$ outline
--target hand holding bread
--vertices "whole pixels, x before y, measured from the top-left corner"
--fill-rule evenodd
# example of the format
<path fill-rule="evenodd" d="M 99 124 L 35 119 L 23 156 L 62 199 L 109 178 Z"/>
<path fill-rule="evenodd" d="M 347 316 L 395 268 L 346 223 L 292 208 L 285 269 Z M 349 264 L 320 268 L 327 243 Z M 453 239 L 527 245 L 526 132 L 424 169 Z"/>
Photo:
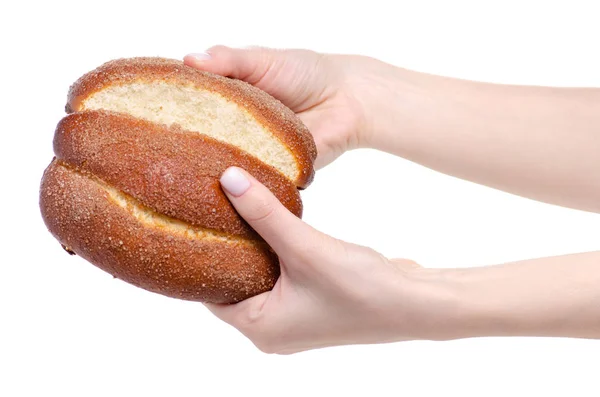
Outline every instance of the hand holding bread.
<path fill-rule="evenodd" d="M 323 56 L 309 51 L 239 50 L 216 47 L 209 58 L 186 57 L 185 62 L 153 58 L 112 61 L 81 78 L 71 89 L 66 116 L 56 128 L 54 147 L 56 156 L 44 174 L 39 198 L 46 225 L 67 251 L 77 254 L 124 281 L 171 297 L 204 302 L 217 316 L 235 326 L 265 352 L 288 353 L 331 345 L 439 337 L 443 330 L 426 328 L 431 316 L 443 317 L 444 296 L 419 287 L 412 276 L 429 275 L 409 260 L 391 261 L 369 248 L 349 244 L 319 232 L 300 220 L 302 204 L 297 190 L 306 188 L 312 180 L 317 146 L 319 154 L 317 166 L 323 166 L 347 150 L 367 144 L 369 136 L 361 92 L 366 80 L 358 80 L 344 64 L 347 58 Z M 369 71 L 370 59 L 354 59 Z M 375 76 L 369 72 L 356 76 Z"/>
<path fill-rule="evenodd" d="M 242 50 L 216 46 L 206 54 L 189 55 L 184 62 L 156 59 L 123 60 L 109 63 L 84 77 L 72 87 L 67 110 L 70 114 L 60 122 L 55 134 L 55 158 L 43 176 L 40 203 L 46 225 L 69 253 L 76 253 L 114 275 L 140 287 L 172 297 L 202 301 L 220 318 L 236 327 L 265 352 L 288 353 L 334 345 L 421 339 L 440 340 L 487 336 L 548 336 L 598 338 L 598 251 L 469 269 L 424 269 L 409 260 L 388 260 L 373 250 L 331 238 L 301 221 L 302 205 L 297 191 L 310 185 L 317 148 L 317 167 L 323 166 L 347 150 L 363 146 L 383 150 L 444 172 L 526 196 L 590 211 L 598 210 L 595 129 L 599 113 L 590 100 L 599 90 L 492 85 L 415 73 L 364 57 L 320 55 L 309 51 Z M 524 104 L 513 99 L 528 97 L 531 103 Z M 558 109 L 573 109 L 568 118 Z M 549 129 L 557 134 L 547 139 Z M 524 173 L 522 164 L 532 165 Z"/>

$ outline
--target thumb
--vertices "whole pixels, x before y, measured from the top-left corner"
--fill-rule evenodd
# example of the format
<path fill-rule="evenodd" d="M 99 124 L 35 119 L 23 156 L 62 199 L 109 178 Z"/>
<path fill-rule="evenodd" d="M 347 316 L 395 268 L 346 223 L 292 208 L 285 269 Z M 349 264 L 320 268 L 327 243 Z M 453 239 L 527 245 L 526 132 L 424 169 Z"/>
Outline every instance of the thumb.
<path fill-rule="evenodd" d="M 243 80 L 253 85 L 260 86 L 260 80 L 264 77 L 274 64 L 276 59 L 275 55 L 276 51 L 271 49 L 256 47 L 245 49 L 237 49 L 224 46 L 216 46 L 211 48 L 204 53 L 191 54 L 184 56 L 184 64 L 198 69 L 233 78 Z"/>
<path fill-rule="evenodd" d="M 223 174 L 220 179 L 221 186 L 232 204 L 238 212 L 259 235 L 280 255 L 293 247 L 299 248 L 301 244 L 310 239 L 312 228 L 285 208 L 269 190 L 245 171 L 236 167 L 230 167 Z"/>

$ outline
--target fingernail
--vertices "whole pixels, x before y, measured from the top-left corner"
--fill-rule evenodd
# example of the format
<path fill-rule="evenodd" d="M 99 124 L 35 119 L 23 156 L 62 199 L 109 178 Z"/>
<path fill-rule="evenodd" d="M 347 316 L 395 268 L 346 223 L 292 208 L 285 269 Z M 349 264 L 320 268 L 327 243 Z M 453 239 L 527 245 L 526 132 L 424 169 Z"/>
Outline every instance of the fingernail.
<path fill-rule="evenodd" d="M 248 190 L 250 186 L 250 182 L 246 176 L 236 167 L 230 167 L 223 173 L 220 179 L 220 182 L 222 186 L 227 192 L 236 197 L 240 196 Z"/>
<path fill-rule="evenodd" d="M 211 55 L 209 53 L 205 52 L 200 52 L 202 53 L 196 53 L 188 54 L 186 57 L 192 58 L 193 60 L 198 61 L 204 61 L 209 60 L 211 59 Z"/>

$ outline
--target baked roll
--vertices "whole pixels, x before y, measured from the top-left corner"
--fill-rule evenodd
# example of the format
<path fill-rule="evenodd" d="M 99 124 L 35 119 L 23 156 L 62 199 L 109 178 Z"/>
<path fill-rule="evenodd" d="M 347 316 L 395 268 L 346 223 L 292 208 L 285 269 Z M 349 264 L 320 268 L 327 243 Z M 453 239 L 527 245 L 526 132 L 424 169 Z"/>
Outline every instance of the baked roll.
<path fill-rule="evenodd" d="M 55 157 L 43 175 L 40 191 L 40 205 L 42 216 L 49 230 L 67 251 L 78 255 L 116 277 L 144 289 L 178 299 L 218 303 L 234 303 L 271 289 L 279 276 L 279 259 L 266 243 L 237 213 L 221 189 L 218 178 L 230 165 L 244 168 L 268 188 L 295 216 L 302 217 L 302 204 L 298 189 L 307 188 L 314 176 L 315 144 L 308 130 L 291 110 L 264 92 L 244 82 L 196 70 L 178 61 L 159 58 L 134 58 L 112 61 L 83 76 L 70 88 L 66 110 L 69 114 L 58 123 L 54 138 Z"/>

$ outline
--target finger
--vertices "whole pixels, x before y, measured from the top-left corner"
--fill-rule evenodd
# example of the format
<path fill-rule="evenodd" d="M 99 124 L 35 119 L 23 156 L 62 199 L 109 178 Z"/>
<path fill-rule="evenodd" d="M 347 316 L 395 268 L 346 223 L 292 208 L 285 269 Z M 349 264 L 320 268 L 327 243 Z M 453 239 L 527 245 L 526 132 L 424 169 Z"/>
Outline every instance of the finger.
<path fill-rule="evenodd" d="M 222 46 L 215 46 L 203 53 L 189 54 L 184 57 L 184 63 L 195 68 L 217 74 L 242 80 L 254 85 L 260 86 L 260 80 L 264 77 L 274 64 L 276 60 L 277 51 L 271 49 L 255 47 L 247 49 L 239 49 Z"/>
<path fill-rule="evenodd" d="M 230 201 L 238 212 L 259 235 L 280 255 L 301 250 L 303 246 L 310 243 L 318 232 L 309 226 L 285 208 L 269 190 L 245 171 L 236 167 L 230 167 L 223 174 L 220 180 L 222 187 Z"/>
<path fill-rule="evenodd" d="M 399 268 L 408 270 L 411 269 L 417 269 L 422 268 L 422 266 L 414 261 L 407 259 L 399 258 L 389 259 L 390 262 Z"/>
<path fill-rule="evenodd" d="M 268 298 L 270 292 L 266 292 L 234 304 L 221 304 L 205 303 L 204 305 L 217 317 L 221 320 L 233 326 L 243 332 L 243 331 L 252 327 L 259 319 L 264 305 Z"/>

